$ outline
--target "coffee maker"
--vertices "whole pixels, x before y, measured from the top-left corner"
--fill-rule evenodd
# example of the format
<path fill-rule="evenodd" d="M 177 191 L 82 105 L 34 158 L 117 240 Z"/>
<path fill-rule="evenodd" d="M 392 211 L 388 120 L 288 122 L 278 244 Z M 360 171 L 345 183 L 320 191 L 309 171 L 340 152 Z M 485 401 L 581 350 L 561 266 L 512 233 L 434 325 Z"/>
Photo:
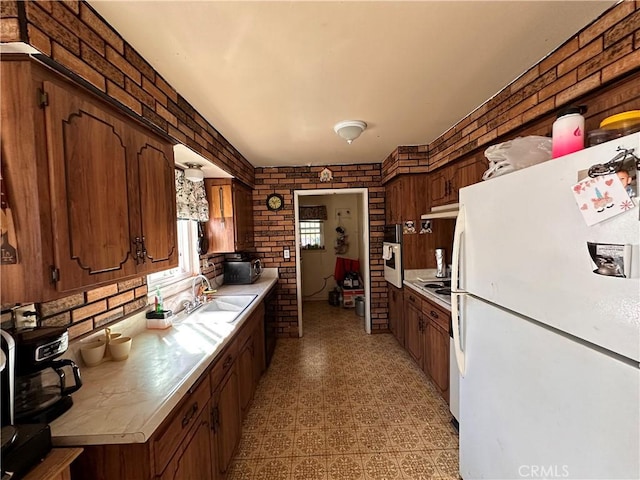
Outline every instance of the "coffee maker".
<path fill-rule="evenodd" d="M 66 411 L 72 406 L 73 402 L 70 394 L 78 390 L 82 385 L 79 368 L 72 360 L 66 359 L 55 360 L 68 349 L 68 330 L 63 327 L 42 327 L 33 329 L 14 331 L 16 356 L 14 414 L 16 423 L 49 423 Z M 74 383 L 70 384 L 67 372 L 71 372 Z"/>
<path fill-rule="evenodd" d="M 41 423 L 17 424 L 14 416 L 15 396 L 16 344 L 12 335 L 8 331 L 0 330 L 0 338 L 1 348 L 0 352 L 1 394 L 1 417 L 2 427 L 0 436 L 2 465 L 0 471 L 1 479 L 19 479 L 35 465 L 45 457 L 52 448 L 50 426 Z"/>

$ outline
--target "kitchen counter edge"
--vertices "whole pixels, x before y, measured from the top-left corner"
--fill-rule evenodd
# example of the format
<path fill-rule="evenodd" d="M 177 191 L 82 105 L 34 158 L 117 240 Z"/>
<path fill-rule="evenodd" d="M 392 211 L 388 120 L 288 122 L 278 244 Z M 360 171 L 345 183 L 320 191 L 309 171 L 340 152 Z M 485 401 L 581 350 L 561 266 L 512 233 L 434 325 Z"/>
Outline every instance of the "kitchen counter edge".
<path fill-rule="evenodd" d="M 108 429 L 101 431 L 97 427 L 93 433 L 79 432 L 74 433 L 73 428 L 65 428 L 65 423 L 67 424 L 76 417 L 89 413 L 76 410 L 82 405 L 75 405 L 67 412 L 50 423 L 54 447 L 118 444 L 143 443 L 149 440 L 158 428 L 194 385 L 216 360 L 225 348 L 233 339 L 253 312 L 277 283 L 278 279 L 277 273 L 275 276 L 262 276 L 255 283 L 247 285 L 222 285 L 218 290 L 218 295 L 231 295 L 254 294 L 259 296 L 242 312 L 238 321 L 234 323 L 234 328 L 213 350 L 193 363 L 185 377 L 171 390 L 165 398 L 159 400 L 154 410 L 139 428 L 115 432 Z M 103 422 L 108 422 L 109 414 L 100 410 L 101 406 L 96 404 L 96 411 L 89 414 L 101 418 Z M 172 335 L 171 331 L 149 330 L 146 332 L 157 332 L 157 336 Z M 92 387 L 85 382 L 84 389 Z M 103 410 L 109 410 L 109 405 L 105 405 Z M 125 397 L 127 392 L 121 392 Z M 120 364 L 125 366 L 126 362 Z M 148 409 L 149 405 L 143 407 Z"/>

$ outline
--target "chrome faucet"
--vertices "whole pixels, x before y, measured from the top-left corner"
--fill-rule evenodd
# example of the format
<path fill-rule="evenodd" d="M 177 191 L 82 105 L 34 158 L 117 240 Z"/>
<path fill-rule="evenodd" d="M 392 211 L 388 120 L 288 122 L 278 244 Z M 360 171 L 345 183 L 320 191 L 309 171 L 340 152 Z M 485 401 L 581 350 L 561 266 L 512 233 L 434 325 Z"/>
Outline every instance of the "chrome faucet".
<path fill-rule="evenodd" d="M 203 303 L 200 297 L 196 293 L 196 280 L 204 280 L 207 286 L 208 290 L 212 290 L 211 285 L 207 277 L 201 274 L 193 277 L 192 284 L 192 291 L 191 289 L 192 297 L 192 301 L 184 300 L 183 305 L 188 315 L 190 313 L 202 305 Z"/>

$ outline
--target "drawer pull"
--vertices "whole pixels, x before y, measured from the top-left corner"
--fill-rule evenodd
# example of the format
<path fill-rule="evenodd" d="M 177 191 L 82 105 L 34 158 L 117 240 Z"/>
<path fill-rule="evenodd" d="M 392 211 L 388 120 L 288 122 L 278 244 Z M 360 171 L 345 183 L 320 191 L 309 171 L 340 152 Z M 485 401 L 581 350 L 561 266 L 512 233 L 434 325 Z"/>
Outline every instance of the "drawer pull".
<path fill-rule="evenodd" d="M 230 354 L 226 359 L 223 365 L 223 369 L 227 369 L 231 364 L 233 360 L 232 356 Z"/>
<path fill-rule="evenodd" d="M 182 420 L 182 428 L 185 428 L 190 422 L 198 410 L 198 402 L 194 402 L 194 403 L 191 408 L 185 415 Z"/>
<path fill-rule="evenodd" d="M 435 311 L 431 310 L 430 313 L 431 317 L 435 318 L 439 318 L 439 316 Z"/>
<path fill-rule="evenodd" d="M 410 301 L 414 302 L 416 301 L 414 296 L 410 295 L 409 297 Z"/>

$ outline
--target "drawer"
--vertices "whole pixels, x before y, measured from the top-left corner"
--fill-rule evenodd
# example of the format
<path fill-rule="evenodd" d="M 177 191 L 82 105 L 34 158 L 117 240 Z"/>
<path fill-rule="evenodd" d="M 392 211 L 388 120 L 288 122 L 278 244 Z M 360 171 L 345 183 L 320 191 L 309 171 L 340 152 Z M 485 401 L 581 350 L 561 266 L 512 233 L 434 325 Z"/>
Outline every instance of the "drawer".
<path fill-rule="evenodd" d="M 417 293 L 410 288 L 406 288 L 404 291 L 404 301 L 414 305 L 416 308 L 421 309 L 423 300 L 425 301 L 422 296 Z"/>
<path fill-rule="evenodd" d="M 246 342 L 252 335 L 255 328 L 255 318 L 252 316 L 247 320 L 238 333 L 236 338 L 234 341 L 240 351 L 242 347 Z"/>
<path fill-rule="evenodd" d="M 238 351 L 238 346 L 237 339 L 234 339 L 215 360 L 210 374 L 211 390 L 214 391 L 219 385 L 223 378 L 233 365 L 236 359 Z"/>
<path fill-rule="evenodd" d="M 154 443 L 154 450 L 156 462 L 156 472 L 162 472 L 179 446 L 183 441 L 207 405 L 211 395 L 211 388 L 209 376 L 205 376 L 202 381 L 193 388 L 185 397 L 181 403 L 169 416 L 160 432 L 156 437 Z"/>
<path fill-rule="evenodd" d="M 431 321 L 437 324 L 443 330 L 448 333 L 449 331 L 451 314 L 432 303 L 427 300 L 425 300 L 422 305 L 422 310 L 424 315 Z"/>

